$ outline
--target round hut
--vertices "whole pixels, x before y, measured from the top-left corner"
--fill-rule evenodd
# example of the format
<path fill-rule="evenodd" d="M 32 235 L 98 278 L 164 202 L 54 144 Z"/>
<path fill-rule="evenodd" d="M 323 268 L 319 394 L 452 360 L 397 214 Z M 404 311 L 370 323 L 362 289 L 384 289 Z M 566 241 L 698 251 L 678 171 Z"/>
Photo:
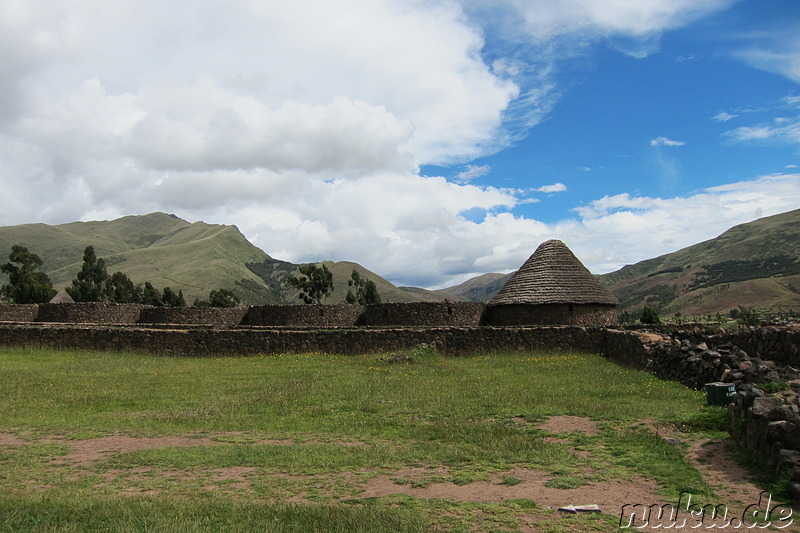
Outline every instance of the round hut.
<path fill-rule="evenodd" d="M 565 244 L 558 240 L 548 240 L 540 245 L 532 255 L 500 290 L 488 304 L 489 324 L 498 326 L 525 325 L 589 325 L 596 326 L 615 325 L 617 321 L 616 309 L 619 302 L 577 258 Z"/>

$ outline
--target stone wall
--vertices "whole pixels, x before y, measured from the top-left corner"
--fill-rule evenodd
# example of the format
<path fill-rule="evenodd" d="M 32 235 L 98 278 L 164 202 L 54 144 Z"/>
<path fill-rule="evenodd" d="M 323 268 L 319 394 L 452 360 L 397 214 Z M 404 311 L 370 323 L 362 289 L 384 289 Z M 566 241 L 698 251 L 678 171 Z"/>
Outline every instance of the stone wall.
<path fill-rule="evenodd" d="M 49 322 L 79 324 L 133 324 L 138 321 L 142 310 L 148 306 L 133 304 L 85 303 L 39 303 L 36 321 L 41 322 Z"/>
<path fill-rule="evenodd" d="M 354 327 L 359 323 L 363 310 L 363 306 L 343 304 L 339 305 L 282 305 L 254 306 L 249 308 L 242 321 L 241 325 L 262 326 L 320 327 L 324 328 L 337 327 Z"/>
<path fill-rule="evenodd" d="M 800 414 L 800 381 L 788 382 L 788 389 L 780 393 L 768 394 L 753 385 L 740 386 L 733 401 L 728 407 L 731 435 L 739 445 L 757 452 L 763 459 L 767 468 L 775 470 L 778 475 L 784 476 L 789 480 L 788 489 L 793 499 L 800 502 Z"/>
<path fill-rule="evenodd" d="M 481 302 L 415 302 L 411 303 L 390 303 L 364 306 L 352 305 L 271 305 L 237 309 L 154 307 L 130 304 L 76 303 L 42 304 L 35 306 L 8 305 L 0 307 L 0 321 L 24 322 L 28 321 L 72 323 L 124 324 L 137 323 L 280 326 L 305 327 L 403 326 L 418 327 L 474 327 L 484 325 L 508 326 L 543 325 L 562 325 L 605 326 L 617 323 L 615 306 L 566 304 L 535 306 L 497 306 L 489 309 Z"/>
<path fill-rule="evenodd" d="M 498 326 L 515 326 L 527 324 L 552 325 L 563 324 L 605 326 L 615 325 L 617 321 L 616 306 L 597 304 L 546 304 L 542 305 L 504 305 L 492 306 L 487 309 L 485 320 L 486 323 Z"/>
<path fill-rule="evenodd" d="M 456 356 L 473 354 L 521 351 L 602 353 L 605 345 L 605 331 L 598 328 L 584 328 L 575 326 L 511 328 L 350 328 L 320 329 L 206 326 L 127 326 L 32 324 L 0 324 L 0 346 L 31 346 L 58 349 L 85 349 L 140 352 L 181 356 L 208 356 L 217 355 L 240 356 L 264 354 L 320 352 L 344 354 L 381 353 L 411 348 L 422 343 L 433 345 L 443 354 Z"/>
<path fill-rule="evenodd" d="M 205 325 L 223 325 L 230 326 L 240 324 L 247 312 L 246 308 L 187 307 L 143 307 L 140 312 L 137 322 L 145 324 L 182 324 Z"/>
<path fill-rule="evenodd" d="M 31 322 L 35 321 L 38 314 L 39 306 L 36 304 L 0 304 L 0 321 L 5 322 Z"/>
<path fill-rule="evenodd" d="M 775 326 L 732 331 L 709 336 L 706 342 L 713 347 L 726 344 L 734 345 L 745 351 L 752 357 L 771 360 L 779 364 L 796 366 L 800 367 L 800 325 L 779 327 Z"/>
<path fill-rule="evenodd" d="M 472 327 L 481 325 L 486 306 L 482 303 L 470 302 L 416 302 L 414 303 L 389 303 L 365 306 L 359 325 L 378 326 L 439 326 Z"/>

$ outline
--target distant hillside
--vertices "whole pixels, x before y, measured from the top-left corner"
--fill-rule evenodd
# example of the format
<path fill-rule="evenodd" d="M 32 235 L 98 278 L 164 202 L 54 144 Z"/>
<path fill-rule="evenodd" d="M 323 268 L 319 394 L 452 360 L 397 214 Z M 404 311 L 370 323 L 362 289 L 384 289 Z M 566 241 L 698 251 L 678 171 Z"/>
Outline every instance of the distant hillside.
<path fill-rule="evenodd" d="M 374 273 L 368 270 L 357 263 L 344 261 L 339 262 L 325 261 L 322 263 L 332 272 L 334 283 L 334 290 L 324 303 L 329 304 L 335 304 L 344 303 L 349 288 L 348 283 L 354 269 L 364 278 L 374 281 L 383 302 L 400 302 L 433 301 L 443 300 L 445 297 L 424 289 L 401 288 L 396 286 Z M 298 291 L 287 284 L 286 279 L 290 274 L 298 275 L 297 265 L 279 261 L 270 258 L 260 263 L 248 263 L 247 267 L 280 295 L 283 302 L 292 304 L 299 303 Z"/>
<path fill-rule="evenodd" d="M 681 313 L 684 317 L 728 312 L 740 305 L 768 310 L 800 311 L 800 209 L 785 213 L 764 218 L 732 228 L 718 237 L 673 253 L 624 267 L 618 271 L 601 276 L 601 281 L 611 289 L 621 302 L 620 311 L 637 312 L 647 304 L 665 314 Z"/>
<path fill-rule="evenodd" d="M 5 263 L 13 245 L 21 243 L 44 260 L 43 269 L 50 277 L 56 289 L 62 290 L 69 285 L 82 265 L 83 249 L 92 244 L 98 256 L 106 259 L 108 272 L 123 271 L 136 283 L 151 282 L 159 289 L 169 285 L 174 291 L 182 290 L 187 301 L 191 303 L 196 298 L 206 298 L 211 289 L 226 288 L 233 290 L 247 304 L 297 303 L 296 292 L 284 282 L 289 274 L 297 274 L 297 265 L 274 259 L 248 241 L 235 226 L 209 224 L 202 222 L 191 223 L 163 212 L 139 216 L 129 216 L 111 221 L 77 222 L 59 225 L 31 224 L 0 227 L 0 263 Z M 343 302 L 347 292 L 347 282 L 353 269 L 375 282 L 384 301 L 417 301 L 443 298 L 429 291 L 411 292 L 399 288 L 357 264 L 345 262 L 332 263 L 328 264 L 334 275 L 335 290 L 327 303 Z"/>
<path fill-rule="evenodd" d="M 506 274 L 491 273 L 472 278 L 465 282 L 455 286 L 435 291 L 438 293 L 452 300 L 463 300 L 479 302 L 488 302 L 505 284 L 512 276 L 514 272 Z"/>

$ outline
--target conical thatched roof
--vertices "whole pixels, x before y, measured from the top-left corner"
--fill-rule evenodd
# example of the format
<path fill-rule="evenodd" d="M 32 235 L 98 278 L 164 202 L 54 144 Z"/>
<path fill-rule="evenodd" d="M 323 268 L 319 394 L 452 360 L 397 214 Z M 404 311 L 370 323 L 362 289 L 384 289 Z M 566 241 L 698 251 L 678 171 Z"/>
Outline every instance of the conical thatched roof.
<path fill-rule="evenodd" d="M 533 254 L 520 268 L 488 304 L 492 306 L 508 304 L 553 304 L 562 303 L 619 305 L 618 301 L 608 289 L 603 286 L 575 256 L 564 243 L 558 240 L 548 240 L 540 245 Z"/>
<path fill-rule="evenodd" d="M 65 291 L 59 291 L 50 301 L 49 303 L 75 303 L 72 297 Z"/>

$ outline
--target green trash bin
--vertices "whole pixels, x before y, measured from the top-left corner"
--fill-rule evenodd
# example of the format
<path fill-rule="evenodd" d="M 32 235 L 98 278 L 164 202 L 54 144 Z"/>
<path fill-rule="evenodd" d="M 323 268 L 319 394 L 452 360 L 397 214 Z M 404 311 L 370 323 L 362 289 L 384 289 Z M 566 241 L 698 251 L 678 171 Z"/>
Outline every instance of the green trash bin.
<path fill-rule="evenodd" d="M 735 385 L 731 383 L 715 382 L 706 384 L 705 386 L 707 405 L 712 406 L 726 406 L 733 401 L 736 391 Z"/>

